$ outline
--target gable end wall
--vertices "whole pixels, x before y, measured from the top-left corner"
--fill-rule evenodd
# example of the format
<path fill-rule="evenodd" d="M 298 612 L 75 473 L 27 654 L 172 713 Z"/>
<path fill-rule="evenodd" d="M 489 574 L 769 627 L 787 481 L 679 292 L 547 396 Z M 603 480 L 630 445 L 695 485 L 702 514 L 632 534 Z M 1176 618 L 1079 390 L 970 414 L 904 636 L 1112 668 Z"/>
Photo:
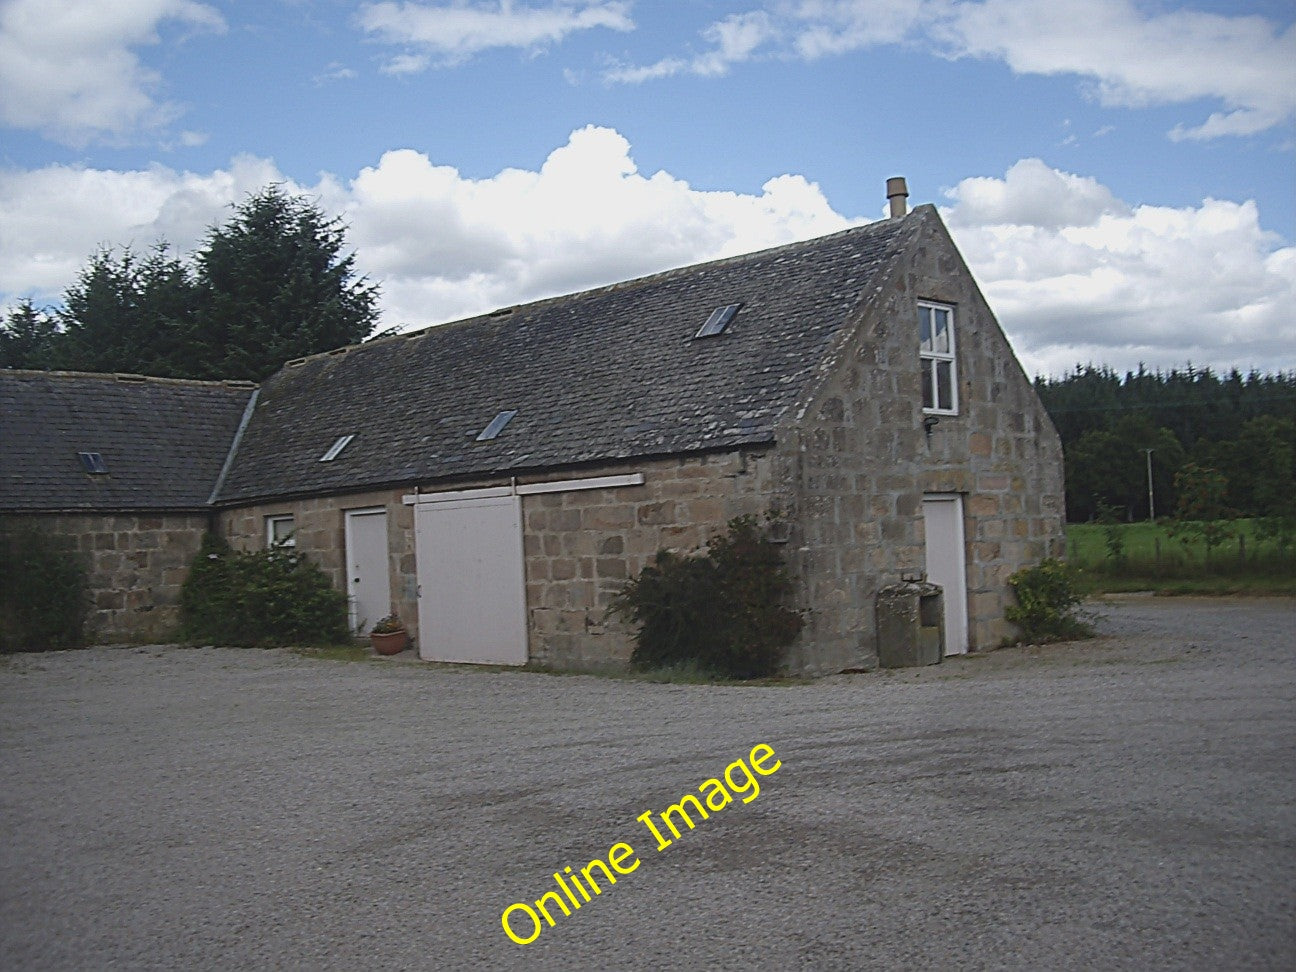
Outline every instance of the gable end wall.
<path fill-rule="evenodd" d="M 928 493 L 959 493 L 963 498 L 970 649 L 992 648 L 1012 632 L 1002 616 L 1012 597 L 1006 581 L 1013 571 L 1065 553 L 1062 451 L 1056 432 L 994 317 L 942 224 L 928 217 L 882 283 L 827 377 L 780 440 L 779 455 L 793 502 L 793 564 L 809 606 L 806 629 L 791 660 L 794 671 L 824 673 L 877 665 L 874 605 L 878 590 L 926 567 L 921 499 Z M 929 438 L 923 429 L 916 303 L 919 298 L 954 305 L 960 414 L 940 417 Z"/>

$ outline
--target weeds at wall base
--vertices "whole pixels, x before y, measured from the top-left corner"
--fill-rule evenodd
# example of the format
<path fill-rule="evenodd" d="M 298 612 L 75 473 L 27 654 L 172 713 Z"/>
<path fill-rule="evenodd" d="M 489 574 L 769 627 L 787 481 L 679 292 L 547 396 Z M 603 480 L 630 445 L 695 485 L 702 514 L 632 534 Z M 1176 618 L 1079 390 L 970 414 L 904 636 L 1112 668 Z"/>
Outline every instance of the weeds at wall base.
<path fill-rule="evenodd" d="M 26 529 L 11 535 L 0 536 L 0 652 L 28 652 L 84 647 L 84 633 L 90 605 L 86 565 L 80 556 L 64 548 L 55 536 L 33 529 Z"/>

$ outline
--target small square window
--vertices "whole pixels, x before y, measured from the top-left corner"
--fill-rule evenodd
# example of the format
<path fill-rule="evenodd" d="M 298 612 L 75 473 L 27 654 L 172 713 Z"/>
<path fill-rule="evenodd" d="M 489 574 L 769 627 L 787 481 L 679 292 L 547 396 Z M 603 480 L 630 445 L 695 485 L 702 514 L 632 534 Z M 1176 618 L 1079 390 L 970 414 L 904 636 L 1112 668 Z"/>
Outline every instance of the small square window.
<path fill-rule="evenodd" d="M 326 452 L 322 455 L 318 461 L 323 462 L 330 462 L 336 459 L 345 447 L 355 438 L 355 434 L 348 434 L 338 438 Z"/>
<path fill-rule="evenodd" d="M 100 453 L 94 452 L 78 452 L 79 459 L 85 472 L 94 475 L 104 475 L 108 473 L 107 466 Z"/>
<path fill-rule="evenodd" d="M 294 517 L 289 515 L 266 516 L 266 543 L 268 548 L 291 548 L 296 546 Z"/>
<path fill-rule="evenodd" d="M 695 334 L 695 338 L 704 338 L 716 336 L 724 332 L 740 308 L 741 304 L 732 304 L 716 308 Z"/>
<path fill-rule="evenodd" d="M 953 307 L 927 302 L 918 302 L 920 357 L 924 411 L 945 414 L 958 414 L 957 375 Z"/>
<path fill-rule="evenodd" d="M 497 437 L 508 423 L 516 416 L 518 410 L 505 410 L 499 412 L 483 430 L 476 436 L 475 441 L 488 441 Z"/>

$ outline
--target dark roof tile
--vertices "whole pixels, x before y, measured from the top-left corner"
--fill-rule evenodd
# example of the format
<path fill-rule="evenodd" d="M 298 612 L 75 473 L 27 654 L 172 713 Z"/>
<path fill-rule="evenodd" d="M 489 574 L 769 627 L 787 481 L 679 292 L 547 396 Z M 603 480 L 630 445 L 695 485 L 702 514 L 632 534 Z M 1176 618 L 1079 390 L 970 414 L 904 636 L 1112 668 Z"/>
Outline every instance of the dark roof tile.
<path fill-rule="evenodd" d="M 474 476 L 653 455 L 676 454 L 771 441 L 777 423 L 810 382 L 826 352 L 920 217 L 918 210 L 909 219 L 878 222 L 821 238 L 527 305 L 292 363 L 266 382 L 218 500 L 222 503 Z M 699 340 L 693 336 L 716 308 L 729 304 L 743 305 L 723 334 Z M 476 442 L 476 437 L 500 411 L 518 410 L 497 438 Z M 317 462 L 331 443 L 346 433 L 356 437 L 333 462 Z"/>
<path fill-rule="evenodd" d="M 253 389 L 244 384 L 125 378 L 110 375 L 0 370 L 0 511 L 95 510 L 195 510 L 205 507 Z M 108 471 L 106 475 L 87 474 L 77 454 L 82 451 L 100 453 Z"/>

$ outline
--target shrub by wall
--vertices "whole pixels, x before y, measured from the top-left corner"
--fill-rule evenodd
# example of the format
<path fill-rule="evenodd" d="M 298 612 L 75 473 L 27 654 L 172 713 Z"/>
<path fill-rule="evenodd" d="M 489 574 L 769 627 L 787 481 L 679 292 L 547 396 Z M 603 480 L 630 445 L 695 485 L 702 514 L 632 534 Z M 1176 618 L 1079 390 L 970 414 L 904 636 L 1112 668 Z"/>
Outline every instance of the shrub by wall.
<path fill-rule="evenodd" d="M 793 589 L 777 547 L 763 536 L 755 517 L 747 516 L 729 521 L 727 533 L 711 539 L 705 552 L 687 557 L 661 550 L 637 577 L 628 581 L 613 601 L 612 611 L 639 625 L 630 664 L 638 670 L 690 664 L 724 677 L 747 678 L 768 676 L 776 671 L 784 649 L 794 641 L 803 626 L 800 614 L 786 605 Z"/>
<path fill-rule="evenodd" d="M 1008 579 L 1018 603 L 1007 607 L 1005 617 L 1020 629 L 1022 640 L 1029 642 L 1042 642 L 1092 637 L 1093 627 L 1079 615 L 1082 598 L 1075 569 L 1066 563 L 1050 558 L 1033 567 L 1019 570 Z"/>
<path fill-rule="evenodd" d="M 350 640 L 346 595 L 334 590 L 319 567 L 288 547 L 254 552 L 233 551 L 221 537 L 207 534 L 181 591 L 181 618 L 186 639 L 231 646 L 263 646 L 342 643 Z"/>
<path fill-rule="evenodd" d="M 84 644 L 84 631 L 89 605 L 89 594 L 86 568 L 79 556 L 63 548 L 56 537 L 28 528 L 11 535 L 0 535 L 0 652 L 36 651 L 79 647 Z"/>

